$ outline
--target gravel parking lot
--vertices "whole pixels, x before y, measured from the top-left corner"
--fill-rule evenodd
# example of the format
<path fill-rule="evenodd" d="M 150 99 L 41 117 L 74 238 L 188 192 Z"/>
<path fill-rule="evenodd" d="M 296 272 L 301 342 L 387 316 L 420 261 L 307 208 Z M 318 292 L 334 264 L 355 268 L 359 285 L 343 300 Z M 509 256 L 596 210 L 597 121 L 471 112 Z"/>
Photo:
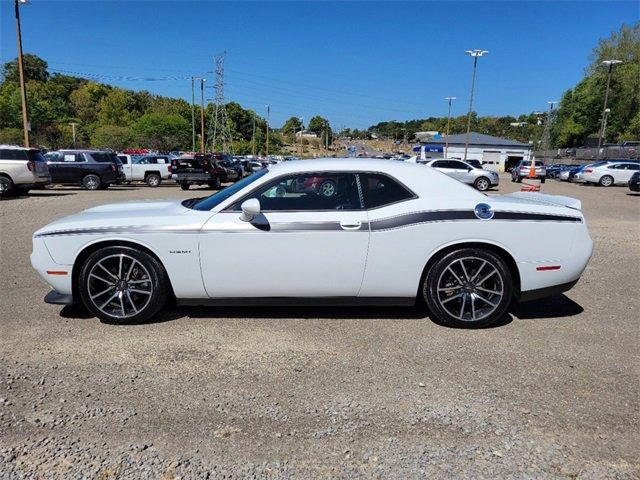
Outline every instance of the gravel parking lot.
<path fill-rule="evenodd" d="M 94 205 L 134 199 L 181 198 L 207 195 L 209 190 L 180 191 L 176 186 L 125 186 L 94 192 L 59 187 L 0 202 L 0 478 L 287 478 L 291 477 L 462 478 L 638 478 L 640 474 L 640 364 L 638 351 L 640 307 L 640 197 L 623 188 L 602 188 L 548 181 L 542 191 L 581 198 L 595 247 L 594 255 L 580 283 L 566 295 L 516 307 L 500 326 L 483 330 L 455 330 L 434 324 L 422 308 L 183 308 L 166 311 L 159 322 L 138 326 L 104 325 L 79 308 L 47 305 L 41 300 L 49 288 L 30 267 L 31 233 L 50 221 Z M 519 189 L 505 175 L 498 194 Z"/>

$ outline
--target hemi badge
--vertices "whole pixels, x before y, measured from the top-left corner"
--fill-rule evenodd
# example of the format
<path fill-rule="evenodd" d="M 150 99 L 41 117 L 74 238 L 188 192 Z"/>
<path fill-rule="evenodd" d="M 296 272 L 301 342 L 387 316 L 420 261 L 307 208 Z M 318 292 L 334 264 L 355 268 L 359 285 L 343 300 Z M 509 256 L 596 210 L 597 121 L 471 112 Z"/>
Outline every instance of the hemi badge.
<path fill-rule="evenodd" d="M 547 271 L 558 270 L 562 267 L 558 265 L 554 265 L 556 266 L 540 266 L 535 269 L 538 271 Z"/>
<path fill-rule="evenodd" d="M 69 273 L 66 271 L 46 271 L 47 274 L 52 275 L 66 275 Z"/>

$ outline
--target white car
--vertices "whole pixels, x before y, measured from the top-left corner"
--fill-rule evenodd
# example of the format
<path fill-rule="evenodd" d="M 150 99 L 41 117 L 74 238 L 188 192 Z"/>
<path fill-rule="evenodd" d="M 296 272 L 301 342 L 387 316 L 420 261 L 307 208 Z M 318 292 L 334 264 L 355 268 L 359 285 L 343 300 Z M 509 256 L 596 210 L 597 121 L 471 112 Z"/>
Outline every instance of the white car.
<path fill-rule="evenodd" d="M 54 290 L 44 298 L 48 303 L 65 304 L 81 302 L 102 321 L 117 323 L 143 322 L 158 313 L 170 296 L 185 305 L 272 304 L 325 304 L 410 305 L 423 298 L 434 317 L 451 326 L 484 326 L 503 318 L 512 299 L 529 300 L 568 290 L 578 281 L 592 253 L 592 244 L 578 199 L 530 193 L 489 197 L 433 169 L 413 164 L 383 160 L 343 158 L 284 162 L 265 168 L 204 199 L 129 202 L 95 207 L 54 222 L 34 232 L 31 264 Z M 299 188 L 320 183 L 334 188 Z"/>
<path fill-rule="evenodd" d="M 614 185 L 627 185 L 633 174 L 640 169 L 640 163 L 636 162 L 622 161 L 616 162 L 604 161 L 595 163 L 586 167 L 581 174 L 581 180 L 586 183 L 592 183 L 607 187 Z"/>
<path fill-rule="evenodd" d="M 123 169 L 127 181 L 144 181 L 149 187 L 158 187 L 161 183 L 163 179 L 171 179 L 170 164 L 171 163 L 169 157 L 165 155 L 146 155 L 141 157 L 124 154 L 118 154 L 118 158 L 122 161 Z"/>
<path fill-rule="evenodd" d="M 435 159 L 426 162 L 425 165 L 433 168 L 457 180 L 470 185 L 480 191 L 485 191 L 494 186 L 498 186 L 499 182 L 499 176 L 497 172 L 481 169 L 461 160 L 455 159 Z"/>

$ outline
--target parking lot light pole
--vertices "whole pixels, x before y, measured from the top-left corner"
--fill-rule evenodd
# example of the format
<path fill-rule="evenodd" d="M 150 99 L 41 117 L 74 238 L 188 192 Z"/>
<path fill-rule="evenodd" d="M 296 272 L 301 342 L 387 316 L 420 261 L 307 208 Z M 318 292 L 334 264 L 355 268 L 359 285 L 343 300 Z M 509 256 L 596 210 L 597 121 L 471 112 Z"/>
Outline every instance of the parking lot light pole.
<path fill-rule="evenodd" d="M 471 115 L 472 111 L 474 94 L 477 65 L 478 56 L 479 57 L 483 56 L 489 53 L 488 51 L 479 49 L 473 50 L 468 50 L 464 53 L 473 57 L 473 69 L 471 89 L 469 108 L 467 122 L 467 127 L 465 143 L 464 158 L 465 162 L 467 159 L 468 146 L 469 142 L 470 130 Z"/>
<path fill-rule="evenodd" d="M 444 158 L 448 158 L 448 139 L 450 132 L 450 123 L 451 113 L 452 101 L 456 99 L 458 97 L 444 97 L 446 98 L 444 99 L 448 101 L 448 109 L 447 124 L 445 142 L 445 153 Z"/>
<path fill-rule="evenodd" d="M 599 159 L 602 142 L 605 133 L 605 129 L 607 112 L 607 105 L 610 86 L 610 82 L 614 65 L 622 63 L 623 62 L 619 60 L 612 59 L 603 61 L 600 63 L 608 68 L 607 78 L 604 101 L 603 110 L 601 118 L 601 126 L 599 134 L 598 143 L 598 149 L 596 153 L 596 161 Z"/>
<path fill-rule="evenodd" d="M 24 74 L 22 43 L 19 4 L 26 4 L 28 0 L 14 0 L 16 24 L 18 55 L 18 59 L 17 59 L 19 75 L 21 97 L 22 109 L 23 126 L 24 140 L 24 147 L 30 147 L 30 142 L 29 133 L 30 127 L 28 115 L 27 95 Z"/>

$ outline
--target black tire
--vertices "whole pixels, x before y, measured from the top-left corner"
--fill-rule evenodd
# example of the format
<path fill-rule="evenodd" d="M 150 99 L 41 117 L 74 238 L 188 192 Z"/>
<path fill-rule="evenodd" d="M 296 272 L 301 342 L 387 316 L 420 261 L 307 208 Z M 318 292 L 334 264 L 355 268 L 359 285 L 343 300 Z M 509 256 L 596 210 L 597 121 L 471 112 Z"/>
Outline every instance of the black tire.
<path fill-rule="evenodd" d="M 26 195 L 29 193 L 30 189 L 30 188 L 19 187 L 15 187 L 14 191 L 16 195 Z"/>
<path fill-rule="evenodd" d="M 214 189 L 220 189 L 221 183 L 220 177 L 215 176 L 214 180 L 208 182 L 208 184 L 209 188 Z"/>
<path fill-rule="evenodd" d="M 15 191 L 14 186 L 12 180 L 6 177 L 2 176 L 0 176 L 0 197 L 7 197 L 13 195 Z"/>
<path fill-rule="evenodd" d="M 465 248 L 446 253 L 432 265 L 425 279 L 422 289 L 423 296 L 433 317 L 444 325 L 460 328 L 479 328 L 488 326 L 503 318 L 507 311 L 513 296 L 513 281 L 508 267 L 501 257 L 490 251 L 476 248 Z M 477 283 L 491 272 L 490 267 L 496 270 L 481 285 L 486 288 L 492 284 L 495 291 L 500 288 L 502 292 L 501 296 L 478 291 L 477 286 L 464 277 L 464 272 L 468 273 L 469 277 Z M 465 285 L 458 290 L 454 290 L 459 282 L 454 280 L 454 285 L 445 287 L 443 283 L 449 278 L 453 279 L 454 275 L 449 273 L 451 266 Z M 467 263 L 467 269 L 459 268 L 461 258 Z M 449 310 L 458 311 L 459 307 L 462 313 L 457 316 L 453 315 Z M 451 288 L 450 292 L 439 290 L 439 282 L 441 288 Z M 478 315 L 479 319 L 473 320 L 472 316 Z M 498 301 L 495 305 L 486 301 Z M 485 313 L 479 315 L 478 310 Z M 467 304 L 467 298 L 472 306 Z M 487 299 L 482 302 L 481 298 Z M 468 314 L 469 318 L 464 318 Z"/>
<path fill-rule="evenodd" d="M 78 279 L 78 288 L 82 302 L 88 310 L 103 322 L 113 324 L 137 324 L 142 323 L 150 319 L 162 309 L 171 293 L 170 284 L 165 270 L 158 260 L 144 251 L 129 247 L 112 246 L 99 249 L 90 255 L 82 265 Z M 90 276 L 92 269 L 98 262 L 117 258 L 121 255 L 134 259 L 147 270 L 141 275 L 145 277 L 148 271 L 149 282 L 143 288 L 149 288 L 149 283 L 152 292 L 148 299 L 144 296 L 131 291 L 128 296 L 135 300 L 142 298 L 139 310 L 135 313 L 124 317 L 111 314 L 105 310 L 101 310 L 99 304 L 104 300 L 105 296 L 98 296 L 98 302 L 93 301 L 89 291 L 95 284 L 89 282 L 98 282 L 96 289 L 107 286 L 106 282 L 101 283 Z M 131 304 L 123 295 L 124 308 L 129 304 L 129 309 L 135 311 L 131 308 Z M 106 293 L 107 301 L 112 293 L 116 291 L 115 287 Z M 107 273 L 101 269 L 99 271 L 107 278 Z M 126 293 L 133 287 L 129 285 Z M 108 306 L 117 301 L 115 298 Z M 116 281 L 112 277 L 108 277 L 109 280 Z M 111 307 L 115 312 L 118 307 Z M 138 272 L 134 269 L 132 274 Z M 118 272 L 114 271 L 116 277 Z"/>
<path fill-rule="evenodd" d="M 146 176 L 145 181 L 148 186 L 154 188 L 160 186 L 161 182 L 161 177 L 157 174 L 151 173 Z"/>
<path fill-rule="evenodd" d="M 544 184 L 546 180 L 546 177 L 542 177 L 541 179 L 541 183 L 542 183 Z"/>
<path fill-rule="evenodd" d="M 599 185 L 604 187 L 608 187 L 613 185 L 614 184 L 614 180 L 612 176 L 608 175 L 603 175 L 599 180 Z"/>
<path fill-rule="evenodd" d="M 518 176 L 516 178 L 516 183 L 520 183 L 522 182 L 522 178 L 524 177 Z"/>
<path fill-rule="evenodd" d="M 488 190 L 491 186 L 491 181 L 486 177 L 480 177 L 474 181 L 474 188 L 475 188 L 479 191 L 483 192 Z"/>
<path fill-rule="evenodd" d="M 99 176 L 93 174 L 89 174 L 84 176 L 82 180 L 82 186 L 88 190 L 98 190 L 102 186 L 102 182 Z"/>
<path fill-rule="evenodd" d="M 186 183 L 182 182 L 184 183 L 180 183 L 180 188 L 183 190 L 189 190 L 190 186 L 190 184 Z"/>
<path fill-rule="evenodd" d="M 107 190 L 111 185 L 112 184 L 105 183 L 103 184 L 98 188 L 101 190 Z"/>

